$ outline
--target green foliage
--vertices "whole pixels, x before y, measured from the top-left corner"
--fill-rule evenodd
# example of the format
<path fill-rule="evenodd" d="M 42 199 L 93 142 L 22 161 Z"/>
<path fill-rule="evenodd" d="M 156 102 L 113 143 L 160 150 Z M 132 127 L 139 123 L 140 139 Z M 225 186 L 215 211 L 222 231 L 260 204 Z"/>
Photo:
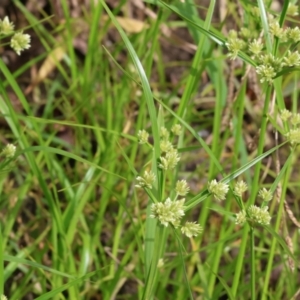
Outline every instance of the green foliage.
<path fill-rule="evenodd" d="M 275 12 L 270 1 L 226 1 L 227 11 L 222 20 L 217 18 L 217 1 L 209 1 L 209 7 L 198 6 L 196 1 L 145 1 L 143 27 L 137 31 L 137 23 L 129 26 L 129 2 L 120 0 L 113 9 L 107 1 L 91 2 L 89 8 L 83 7 L 81 18 L 74 18 L 68 0 L 61 2 L 62 23 L 48 16 L 42 20 L 19 1 L 13 1 L 18 14 L 23 15 L 39 43 L 38 56 L 29 47 L 30 37 L 15 28 L 7 17 L 0 21 L 1 46 L 6 43 L 21 57 L 27 52 L 30 61 L 20 60 L 23 64 L 15 71 L 1 58 L 0 109 L 3 120 L 0 160 L 0 275 L 0 297 L 10 299 L 153 299 L 292 299 L 298 293 L 299 229 L 299 193 L 298 148 L 300 141 L 298 98 L 300 56 L 299 52 L 300 31 L 297 25 L 298 6 L 292 1 L 285 1 L 281 9 Z M 168 48 L 171 62 L 166 59 L 163 47 L 179 27 L 189 33 L 191 41 L 182 45 L 178 40 Z M 172 55 L 172 49 L 193 49 L 192 60 L 184 63 Z M 29 88 L 24 88 L 24 79 L 32 65 L 41 72 Z M 75 51 L 74 44 L 85 35 L 84 59 Z M 48 62 L 56 76 L 41 75 Z M 168 71 L 175 65 L 175 73 Z"/>

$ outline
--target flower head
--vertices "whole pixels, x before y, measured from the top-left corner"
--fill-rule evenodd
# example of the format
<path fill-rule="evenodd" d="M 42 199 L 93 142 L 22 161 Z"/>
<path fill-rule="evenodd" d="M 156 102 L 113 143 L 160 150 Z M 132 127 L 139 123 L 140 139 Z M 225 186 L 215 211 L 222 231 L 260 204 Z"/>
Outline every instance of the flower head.
<path fill-rule="evenodd" d="M 159 167 L 164 170 L 170 170 L 175 168 L 180 159 L 180 157 L 178 154 L 177 149 L 172 148 L 167 152 L 165 156 L 160 157 L 160 160 Z"/>
<path fill-rule="evenodd" d="M 258 207 L 255 205 L 251 205 L 247 210 L 248 213 L 250 218 L 252 221 L 262 225 L 269 225 L 270 223 L 271 217 L 268 211 L 268 207 L 267 206 L 261 207 L 263 208 Z"/>
<path fill-rule="evenodd" d="M 7 35 L 12 34 L 14 31 L 14 24 L 11 22 L 10 22 L 8 17 L 7 16 L 2 20 L 0 20 L 0 34 Z"/>
<path fill-rule="evenodd" d="M 261 52 L 263 48 L 263 44 L 259 41 L 255 39 L 249 44 L 249 50 L 254 56 L 258 56 Z"/>
<path fill-rule="evenodd" d="M 283 59 L 283 65 L 288 67 L 299 66 L 300 64 L 300 55 L 298 51 L 290 52 L 292 51 L 288 50 L 287 53 Z"/>
<path fill-rule="evenodd" d="M 17 32 L 19 33 L 15 33 L 11 40 L 10 45 L 17 54 L 20 55 L 21 51 L 25 50 L 30 48 L 30 35 L 26 34 L 21 33 L 23 32 Z"/>
<path fill-rule="evenodd" d="M 158 261 L 157 265 L 157 269 L 158 267 L 159 269 L 163 267 L 164 265 L 164 259 L 162 258 L 161 257 Z"/>
<path fill-rule="evenodd" d="M 292 40 L 292 42 L 296 43 L 300 41 L 300 30 L 298 26 L 297 26 L 293 28 L 287 28 L 286 31 L 286 35 L 288 39 Z"/>
<path fill-rule="evenodd" d="M 298 113 L 296 114 L 292 114 L 292 116 L 290 120 L 291 124 L 294 126 L 295 126 L 300 124 L 300 114 Z"/>
<path fill-rule="evenodd" d="M 256 71 L 261 77 L 260 82 L 265 82 L 272 83 L 273 81 L 273 79 L 276 75 L 276 73 L 273 67 L 271 66 L 270 66 L 261 65 L 256 67 Z"/>
<path fill-rule="evenodd" d="M 246 183 L 242 180 L 240 181 L 238 181 L 234 188 L 234 194 L 240 197 L 242 197 L 242 195 L 246 190 L 247 192 L 248 187 Z"/>
<path fill-rule="evenodd" d="M 290 129 L 288 133 L 286 135 L 292 146 L 296 145 L 300 143 L 300 129 L 298 128 L 294 129 Z"/>
<path fill-rule="evenodd" d="M 1 154 L 4 156 L 6 157 L 4 158 L 10 158 L 14 157 L 16 149 L 16 148 L 17 147 L 12 144 L 7 144 L 5 148 L 3 149 Z"/>
<path fill-rule="evenodd" d="M 7 297 L 5 295 L 1 295 L 0 298 L 0 300 L 7 300 Z"/>
<path fill-rule="evenodd" d="M 137 135 L 138 137 L 139 143 L 142 144 L 146 144 L 148 142 L 149 134 L 146 130 L 139 130 Z"/>
<path fill-rule="evenodd" d="M 298 6 L 294 4 L 290 3 L 289 2 L 288 11 L 287 9 L 287 14 L 291 16 L 297 16 L 298 14 Z"/>
<path fill-rule="evenodd" d="M 292 115 L 292 113 L 286 109 L 284 109 L 280 111 L 280 117 L 283 122 L 287 121 Z"/>
<path fill-rule="evenodd" d="M 283 38 L 284 36 L 284 32 L 282 28 L 280 26 L 279 22 L 274 20 L 269 24 L 269 29 L 270 33 L 279 38 Z"/>
<path fill-rule="evenodd" d="M 198 236 L 203 230 L 203 229 L 198 223 L 194 222 L 186 222 L 184 226 L 181 227 L 181 232 L 186 235 L 186 236 L 190 238 L 194 236 Z"/>
<path fill-rule="evenodd" d="M 177 194 L 181 196 L 185 196 L 188 192 L 189 191 L 189 187 L 186 181 L 187 180 L 180 180 L 180 181 L 178 180 L 176 184 L 176 188 L 175 189 Z"/>
<path fill-rule="evenodd" d="M 245 210 L 240 211 L 237 215 L 236 213 L 236 217 L 235 224 L 239 225 L 243 225 L 246 221 L 246 214 Z"/>
<path fill-rule="evenodd" d="M 242 39 L 237 38 L 237 35 L 235 31 L 230 31 L 229 34 L 228 40 L 225 45 L 226 45 L 229 51 L 228 56 L 232 60 L 237 58 L 239 51 L 240 51 L 244 48 L 246 44 L 245 43 Z"/>
<path fill-rule="evenodd" d="M 265 188 L 264 188 L 260 190 L 258 194 L 261 199 L 266 202 L 268 202 L 272 200 L 273 199 L 273 195 L 270 191 Z"/>
<path fill-rule="evenodd" d="M 175 228 L 178 227 L 181 219 L 184 214 L 184 203 L 185 199 L 177 200 L 178 201 L 173 201 L 169 198 L 167 198 L 165 202 L 152 203 L 151 208 L 151 212 L 152 212 L 150 216 L 151 218 L 155 218 L 159 220 L 161 224 L 167 227 L 171 223 Z"/>
<path fill-rule="evenodd" d="M 161 139 L 167 140 L 168 139 L 170 134 L 168 130 L 164 127 L 161 127 L 160 130 L 160 135 Z"/>
<path fill-rule="evenodd" d="M 151 189 L 152 189 L 152 185 L 154 182 L 156 178 L 156 176 L 151 170 L 150 172 L 146 171 L 145 172 L 143 177 L 139 176 L 136 179 L 138 183 L 138 184 L 134 185 L 139 188 L 143 188 L 145 187 Z"/>
<path fill-rule="evenodd" d="M 161 140 L 160 143 L 160 149 L 162 153 L 166 153 L 170 151 L 173 147 L 172 143 L 168 140 Z"/>
<path fill-rule="evenodd" d="M 228 184 L 226 184 L 222 182 L 217 182 L 216 180 L 212 180 L 212 181 L 208 183 L 208 191 L 212 194 L 213 194 L 216 199 L 219 200 L 225 200 L 225 197 L 228 192 L 229 188 Z"/>
<path fill-rule="evenodd" d="M 175 136 L 176 135 L 179 136 L 182 132 L 182 128 L 180 124 L 174 124 L 171 129 L 171 130 Z"/>

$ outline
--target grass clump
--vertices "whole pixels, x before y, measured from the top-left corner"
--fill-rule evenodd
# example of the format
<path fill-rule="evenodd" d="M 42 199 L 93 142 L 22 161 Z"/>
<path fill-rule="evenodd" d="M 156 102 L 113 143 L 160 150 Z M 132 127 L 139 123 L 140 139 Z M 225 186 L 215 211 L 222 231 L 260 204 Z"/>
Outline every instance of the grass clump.
<path fill-rule="evenodd" d="M 1 80 L 0 110 L 2 118 L 2 140 L 0 188 L 0 299 L 233 299 L 296 299 L 299 294 L 298 262 L 299 252 L 299 208 L 298 204 L 299 174 L 297 167 L 299 156 L 298 68 L 300 64 L 298 16 L 299 8 L 293 1 L 285 1 L 280 8 L 274 8 L 271 1 L 244 2 L 226 1 L 226 9 L 221 7 L 218 14 L 215 0 L 205 8 L 194 1 L 139 1 L 135 3 L 107 1 L 91 2 L 86 7 L 65 1 L 33 9 L 19 1 L 12 2 L 21 22 L 17 25 L 13 16 L 2 16 L 0 23 L 1 44 L 3 55 L 0 60 Z"/>

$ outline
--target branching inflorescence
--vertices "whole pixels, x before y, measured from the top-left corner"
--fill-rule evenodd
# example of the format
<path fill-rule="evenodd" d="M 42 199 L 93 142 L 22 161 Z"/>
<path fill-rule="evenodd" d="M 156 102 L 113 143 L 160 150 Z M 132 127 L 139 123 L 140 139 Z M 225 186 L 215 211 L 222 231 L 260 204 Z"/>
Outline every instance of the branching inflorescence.
<path fill-rule="evenodd" d="M 183 179 L 177 181 L 175 187 L 175 197 L 171 198 L 169 195 L 165 201 L 159 201 L 152 199 L 154 203 L 152 203 L 150 217 L 158 220 L 160 224 L 166 227 L 171 226 L 175 228 L 180 228 L 183 234 L 190 238 L 199 234 L 202 230 L 201 226 L 195 222 L 186 222 L 183 226 L 181 222 L 182 218 L 185 214 L 184 208 L 185 198 L 179 198 L 184 197 L 189 193 L 189 187 L 187 181 Z M 182 131 L 181 125 L 177 124 L 171 128 L 171 132 L 164 127 L 160 127 L 160 147 L 161 155 L 158 162 L 158 167 L 163 173 L 174 169 L 177 165 L 180 159 L 178 151 L 173 145 L 170 139 L 171 137 L 180 135 Z M 151 171 L 146 170 L 143 175 L 136 178 L 137 183 L 135 187 L 147 189 L 152 189 L 157 176 Z M 140 130 L 138 133 L 138 139 L 140 144 L 146 144 L 152 146 L 148 143 L 149 135 L 145 130 Z"/>
<path fill-rule="evenodd" d="M 20 55 L 22 50 L 29 49 L 30 47 L 30 43 L 31 39 L 30 35 L 22 33 L 24 32 L 22 31 L 16 32 L 14 29 L 14 23 L 10 22 L 8 17 L 7 16 L 2 20 L 0 20 L 0 39 L 4 37 L 12 36 L 10 41 L 10 45 L 13 50 L 19 55 Z"/>
<path fill-rule="evenodd" d="M 285 68 L 300 67 L 300 53 L 296 50 L 290 51 L 300 42 L 300 30 L 298 26 L 292 28 L 288 27 L 284 28 L 280 26 L 278 19 L 271 15 L 268 16 L 269 24 L 269 33 L 273 40 L 277 40 L 282 47 L 279 49 L 283 51 L 283 55 L 279 57 L 275 57 L 272 53 L 268 53 L 262 38 L 260 38 L 260 33 L 253 30 L 253 31 L 247 28 L 243 28 L 238 32 L 232 29 L 229 33 L 226 45 L 229 51 L 228 56 L 231 59 L 236 59 L 241 51 L 247 54 L 257 63 L 256 70 L 257 73 L 260 77 L 260 81 L 263 82 L 272 83 L 277 74 Z M 294 16 L 298 14 L 298 7 L 292 4 L 288 8 L 288 14 Z M 256 11 L 254 7 L 253 13 L 256 17 Z"/>

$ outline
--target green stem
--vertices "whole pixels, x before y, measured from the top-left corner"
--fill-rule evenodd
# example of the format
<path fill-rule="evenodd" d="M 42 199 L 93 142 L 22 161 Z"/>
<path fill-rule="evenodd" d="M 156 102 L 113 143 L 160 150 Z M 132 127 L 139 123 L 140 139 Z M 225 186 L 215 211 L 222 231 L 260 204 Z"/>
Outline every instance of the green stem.
<path fill-rule="evenodd" d="M 287 186 L 290 178 L 290 173 L 292 165 L 291 161 L 293 154 L 294 153 L 291 153 L 287 161 L 288 167 L 286 171 L 286 176 L 285 174 L 282 190 L 280 202 L 275 226 L 275 232 L 279 233 L 279 229 L 282 218 L 284 206 L 284 202 L 286 193 Z M 268 261 L 264 282 L 263 290 L 261 299 L 263 300 L 267 299 L 267 293 L 269 285 L 269 282 L 273 265 L 273 259 L 274 259 L 277 237 L 273 236 L 271 247 L 269 255 Z"/>
<path fill-rule="evenodd" d="M 237 264 L 233 281 L 232 293 L 235 297 L 238 289 L 241 272 L 243 267 L 243 263 L 246 249 L 246 245 L 248 236 L 248 230 L 246 225 L 243 230 L 242 240 L 238 257 Z M 257 156 L 261 155 L 263 152 L 267 123 L 267 114 L 271 96 L 272 86 L 268 85 L 267 87 L 263 112 L 260 134 L 259 143 L 258 145 Z M 255 165 L 254 178 L 252 184 L 252 189 L 249 202 L 248 206 L 249 205 L 254 204 L 258 190 L 259 186 L 259 182 L 261 165 L 261 160 Z"/>
<path fill-rule="evenodd" d="M 250 227 L 250 240 L 251 258 L 251 294 L 251 300 L 255 300 L 255 251 L 254 234 L 254 229 L 251 225 Z"/>
<path fill-rule="evenodd" d="M 158 270 L 157 266 L 161 249 L 162 240 L 165 233 L 162 229 L 161 226 L 156 226 L 156 230 L 155 237 L 153 253 L 149 271 L 147 275 L 145 288 L 142 300 L 147 300 L 152 299 L 154 295 L 154 291 L 155 283 L 157 279 L 157 270 Z"/>

